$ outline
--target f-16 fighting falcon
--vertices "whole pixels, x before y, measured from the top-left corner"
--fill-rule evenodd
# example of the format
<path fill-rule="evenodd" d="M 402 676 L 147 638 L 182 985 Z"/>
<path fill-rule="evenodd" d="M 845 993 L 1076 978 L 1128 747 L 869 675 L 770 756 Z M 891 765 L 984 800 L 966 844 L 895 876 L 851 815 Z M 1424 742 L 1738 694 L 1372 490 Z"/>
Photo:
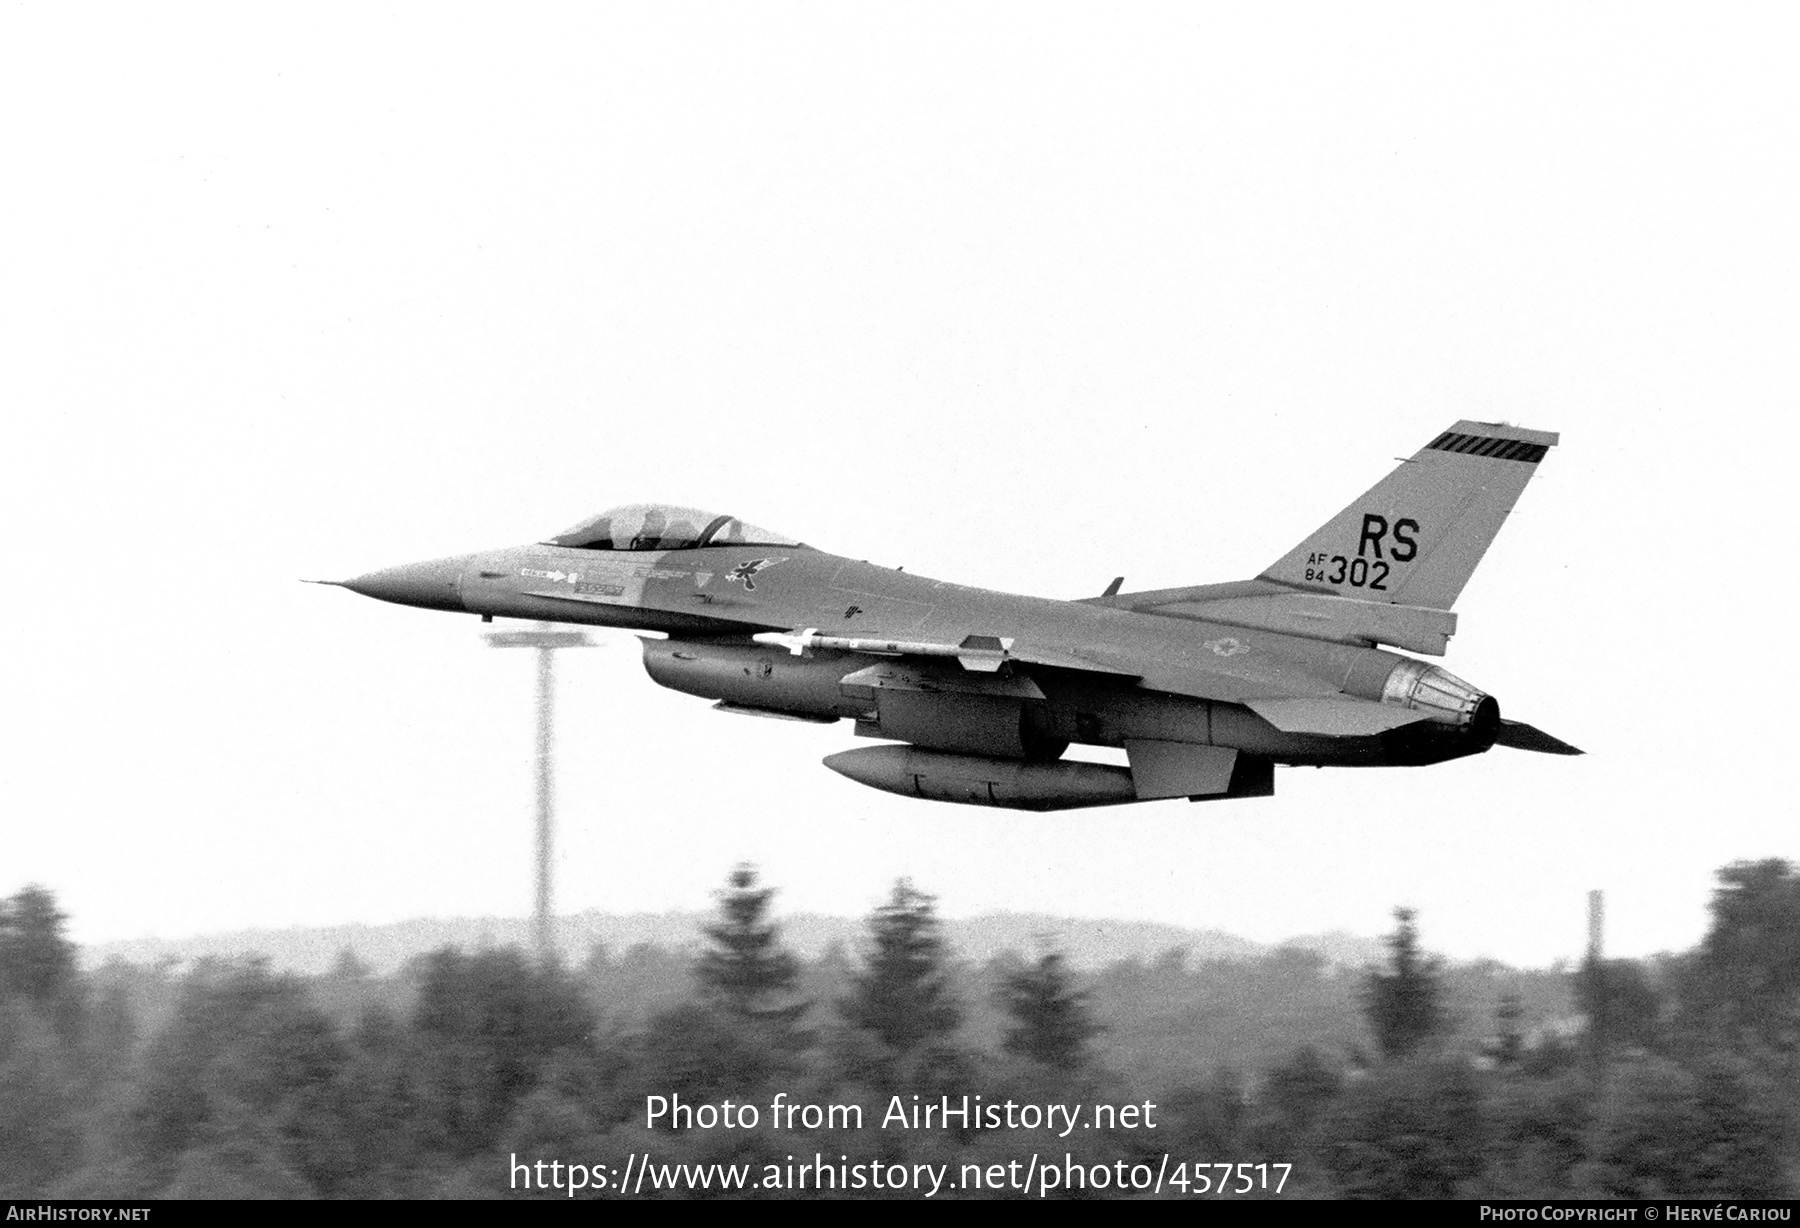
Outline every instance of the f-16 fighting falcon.
<path fill-rule="evenodd" d="M 857 735 L 885 742 L 831 755 L 823 763 L 854 781 L 896 794 L 949 802 L 1043 811 L 1175 798 L 1197 801 L 1271 796 L 1276 766 L 1420 766 L 1506 747 L 1561 755 L 1581 752 L 1527 724 L 1503 719 L 1496 699 L 1437 666 L 1386 648 L 1441 657 L 1457 624 L 1451 608 L 1557 434 L 1460 420 L 1252 580 L 1128 593 L 1117 579 L 1102 595 L 1068 602 L 955 585 L 831 554 L 729 515 L 658 503 L 618 506 L 539 543 L 384 569 L 342 583 L 365 596 L 431 610 L 642 630 L 645 668 L 658 684 L 710 700 L 722 712 L 825 723 L 853 719 Z M 1129 767 L 1062 759 L 1071 743 L 1124 749 Z"/>

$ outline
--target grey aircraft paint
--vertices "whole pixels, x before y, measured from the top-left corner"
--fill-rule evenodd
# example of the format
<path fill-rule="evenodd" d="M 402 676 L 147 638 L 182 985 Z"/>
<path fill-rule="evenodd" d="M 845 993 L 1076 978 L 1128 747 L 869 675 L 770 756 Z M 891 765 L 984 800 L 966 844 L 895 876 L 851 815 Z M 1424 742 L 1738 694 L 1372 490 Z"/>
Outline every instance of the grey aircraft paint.
<path fill-rule="evenodd" d="M 816 721 L 855 720 L 857 734 L 898 743 L 832 754 L 825 765 L 868 786 L 921 798 L 1034 810 L 1065 809 L 1176 797 L 1212 800 L 1271 795 L 1274 765 L 1347 766 L 1423 765 L 1484 752 L 1496 744 L 1550 753 L 1581 753 L 1531 726 L 1501 719 L 1496 701 L 1443 669 L 1379 646 L 1442 655 L 1457 623 L 1450 608 L 1557 435 L 1465 420 L 1452 426 L 1253 581 L 1102 595 L 1074 603 L 970 588 L 836 556 L 726 516 L 660 504 L 618 507 L 542 543 L 394 567 L 343 583 L 357 593 L 402 604 L 481 615 L 635 629 L 667 636 L 643 641 L 646 670 L 658 684 L 712 700 L 724 712 Z M 1072 743 L 1124 748 L 1130 769 L 1060 761 Z"/>

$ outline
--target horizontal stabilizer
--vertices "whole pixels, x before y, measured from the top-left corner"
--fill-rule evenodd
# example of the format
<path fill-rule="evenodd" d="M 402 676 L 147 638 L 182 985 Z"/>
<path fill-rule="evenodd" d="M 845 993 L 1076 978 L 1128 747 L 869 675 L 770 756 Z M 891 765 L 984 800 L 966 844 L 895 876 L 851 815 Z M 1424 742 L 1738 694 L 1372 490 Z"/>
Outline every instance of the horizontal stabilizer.
<path fill-rule="evenodd" d="M 1343 737 L 1378 735 L 1391 729 L 1429 719 L 1425 711 L 1338 696 L 1247 700 L 1246 705 L 1283 732 Z"/>
<path fill-rule="evenodd" d="M 1449 611 L 1324 594 L 1280 590 L 1270 584 L 1267 590 L 1216 597 L 1199 590 L 1191 594 L 1176 590 L 1166 596 L 1134 597 L 1132 608 L 1135 612 L 1266 630 L 1335 642 L 1370 646 L 1382 644 L 1441 657 L 1456 629 L 1457 616 Z"/>
<path fill-rule="evenodd" d="M 1501 719 L 1495 744 L 1532 752 L 1562 755 L 1581 755 L 1585 752 L 1526 723 Z"/>

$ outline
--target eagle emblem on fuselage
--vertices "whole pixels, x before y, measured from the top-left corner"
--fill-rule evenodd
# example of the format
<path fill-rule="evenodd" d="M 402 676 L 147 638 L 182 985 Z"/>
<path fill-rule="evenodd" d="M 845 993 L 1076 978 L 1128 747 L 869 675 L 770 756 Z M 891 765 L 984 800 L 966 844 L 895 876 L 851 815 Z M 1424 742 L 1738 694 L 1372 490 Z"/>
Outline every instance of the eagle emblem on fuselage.
<path fill-rule="evenodd" d="M 728 582 L 742 582 L 747 593 L 755 590 L 754 577 L 762 571 L 787 560 L 783 558 L 767 558 L 745 562 L 731 569 L 726 576 Z"/>

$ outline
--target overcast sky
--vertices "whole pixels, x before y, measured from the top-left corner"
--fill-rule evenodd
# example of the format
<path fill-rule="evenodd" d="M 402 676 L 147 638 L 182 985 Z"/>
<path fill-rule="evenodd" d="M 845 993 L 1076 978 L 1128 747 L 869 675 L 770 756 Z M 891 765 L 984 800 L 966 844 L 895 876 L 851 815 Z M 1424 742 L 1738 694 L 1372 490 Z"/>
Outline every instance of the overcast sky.
<path fill-rule="evenodd" d="M 1569 760 L 1505 750 L 1427 769 L 1280 771 L 1273 800 L 1152 804 L 1045 816 L 908 801 L 863 788 L 819 766 L 851 730 L 726 717 L 648 680 L 630 634 L 561 658 L 559 908 L 703 909 L 736 861 L 760 864 L 786 909 L 861 915 L 907 874 L 954 916 L 1003 909 L 1156 919 L 1270 940 L 1336 928 L 1378 934 L 1404 902 L 1438 951 L 1537 964 L 1580 953 L 1586 890 L 1605 889 L 1614 953 L 1686 948 L 1703 935 L 1713 870 L 1737 858 L 1795 857 L 1796 338 L 1800 336 L 1800 103 L 1793 32 L 1775 8 L 1670 7 L 820 4 L 496 6 L 9 6 L 0 17 L 0 399 L 5 408 L 0 893 L 36 880 L 58 892 L 79 940 L 530 909 L 532 660 L 485 647 L 475 617 L 405 609 L 296 581 L 541 538 L 613 503 L 659 499 L 725 510 L 832 551 L 954 581 L 1056 597 L 1250 577 L 1459 417 L 1563 432 L 1458 605 L 1462 629 L 1442 664 L 1589 755 Z"/>

